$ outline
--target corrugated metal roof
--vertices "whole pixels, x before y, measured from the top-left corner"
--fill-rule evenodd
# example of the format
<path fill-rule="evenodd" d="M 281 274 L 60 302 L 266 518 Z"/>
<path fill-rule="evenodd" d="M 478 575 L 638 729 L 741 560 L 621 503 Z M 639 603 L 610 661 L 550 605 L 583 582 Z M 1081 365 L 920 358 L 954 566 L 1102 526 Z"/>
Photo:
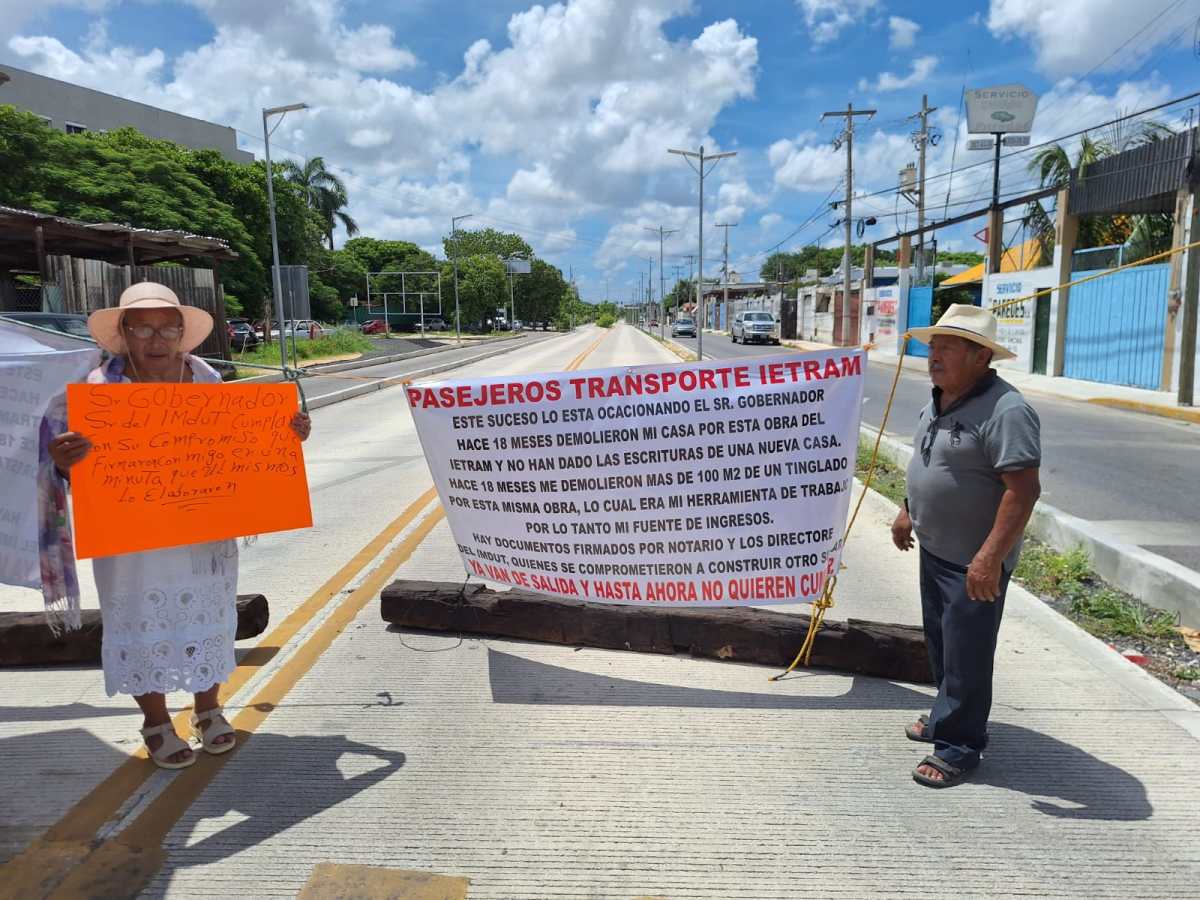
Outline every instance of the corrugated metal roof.
<path fill-rule="evenodd" d="M 1190 164 L 1195 152 L 1196 128 L 1145 144 L 1101 160 L 1086 167 L 1083 172 L 1073 175 L 1069 191 L 1068 208 L 1072 215 L 1136 214 L 1174 211 L 1176 191 L 1188 183 Z"/>

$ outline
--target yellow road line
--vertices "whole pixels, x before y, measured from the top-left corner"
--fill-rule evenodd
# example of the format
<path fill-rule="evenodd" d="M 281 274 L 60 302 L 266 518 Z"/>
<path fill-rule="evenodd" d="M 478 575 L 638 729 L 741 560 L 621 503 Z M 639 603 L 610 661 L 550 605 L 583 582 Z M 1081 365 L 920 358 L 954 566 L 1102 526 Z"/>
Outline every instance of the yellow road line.
<path fill-rule="evenodd" d="M 159 869 L 166 855 L 161 846 L 165 837 L 217 775 L 242 750 L 272 711 L 276 709 L 343 631 L 377 595 L 385 583 L 444 518 L 444 511 L 440 506 L 432 510 L 310 636 L 255 695 L 232 722 L 238 734 L 238 747 L 222 756 L 206 756 L 194 766 L 180 772 L 125 831 L 103 844 L 72 868 L 66 878 L 48 896 L 52 898 L 104 897 L 109 898 L 136 897 Z"/>
<path fill-rule="evenodd" d="M 164 857 L 161 841 L 237 750 L 215 758 L 204 754 L 194 767 L 181 771 L 138 818 L 114 839 L 93 847 L 96 833 L 156 770 L 147 764 L 144 747 L 71 809 L 60 821 L 17 857 L 0 867 L 0 897 L 135 896 L 160 867 Z M 232 721 L 242 745 L 395 571 L 446 515 L 439 504 L 397 548 L 383 560 L 281 667 Z M 267 636 L 245 659 L 222 688 L 222 699 L 233 694 L 298 631 L 437 496 L 432 486 Z M 576 371 L 612 332 L 607 329 L 567 366 L 565 371 Z M 176 716 L 176 730 L 187 728 L 188 711 Z"/>
<path fill-rule="evenodd" d="M 575 371 L 582 365 L 584 360 L 600 345 L 611 332 L 611 329 L 607 329 L 587 348 L 578 356 L 567 365 L 564 371 Z"/>
<path fill-rule="evenodd" d="M 21 881 L 23 868 L 39 883 L 47 877 L 46 864 L 48 860 L 67 860 L 77 855 L 78 848 L 90 845 L 99 830 L 158 769 L 150 765 L 144 746 L 80 800 L 54 825 L 24 851 L 0 867 L 0 881 L 13 889 Z M 430 487 L 253 648 L 242 660 L 220 691 L 222 704 L 240 689 L 258 669 L 273 657 L 290 640 L 338 593 L 436 498 L 436 488 Z M 176 731 L 189 731 L 189 709 L 174 717 Z M 33 893 L 18 892 L 12 896 L 37 896 Z M 9 896 L 4 888 L 0 896 Z"/>

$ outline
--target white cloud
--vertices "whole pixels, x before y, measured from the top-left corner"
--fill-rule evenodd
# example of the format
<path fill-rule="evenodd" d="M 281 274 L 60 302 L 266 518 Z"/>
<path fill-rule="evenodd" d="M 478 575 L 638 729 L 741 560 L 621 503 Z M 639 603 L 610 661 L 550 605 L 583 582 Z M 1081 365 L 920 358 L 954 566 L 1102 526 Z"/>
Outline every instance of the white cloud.
<path fill-rule="evenodd" d="M 860 79 L 858 87 L 862 91 L 874 90 L 880 92 L 889 92 L 913 87 L 928 79 L 936 68 L 939 59 L 935 56 L 928 55 L 913 59 L 911 72 L 905 76 L 898 76 L 890 72 L 882 72 L 874 84 L 867 79 Z"/>
<path fill-rule="evenodd" d="M 897 16 L 891 16 L 888 21 L 889 31 L 889 46 L 893 49 L 904 49 L 914 46 L 917 34 L 920 28 L 919 24 L 911 20 Z"/>
<path fill-rule="evenodd" d="M 778 225 L 783 221 L 783 217 L 777 213 L 767 213 L 760 218 L 759 223 L 759 227 L 764 231 L 768 231 Z"/>
<path fill-rule="evenodd" d="M 829 42 L 837 38 L 843 29 L 861 20 L 870 12 L 879 6 L 878 0 L 795 0 L 803 13 L 813 41 L 818 44 Z"/>
<path fill-rule="evenodd" d="M 987 22 L 990 31 L 998 38 L 1020 38 L 1028 41 L 1035 51 L 1039 68 L 1053 76 L 1080 73 L 1100 63 L 1163 11 L 1164 3 L 1132 3 L 1126 0 L 991 0 Z M 1194 4 L 1184 3 L 1173 9 L 1117 53 L 1105 66 L 1114 70 L 1129 70 L 1141 64 L 1147 56 L 1164 42 L 1175 37 L 1179 29 L 1196 16 Z"/>
<path fill-rule="evenodd" d="M 602 0 L 580 0 L 533 7 L 510 18 L 507 43 L 478 41 L 465 52 L 461 73 L 424 92 L 380 74 L 410 68 L 418 62 L 387 26 L 346 21 L 347 0 L 188 0 L 212 20 L 214 31 L 207 43 L 176 56 L 112 45 L 102 34 L 84 46 L 69 46 L 51 37 L 25 36 L 9 44 L 15 63 L 45 74 L 241 129 L 244 145 L 257 150 L 261 125 L 255 109 L 304 100 L 312 108 L 286 117 L 272 140 L 272 151 L 322 157 L 349 181 L 353 214 L 365 231 L 436 246 L 452 215 L 475 210 L 541 230 L 530 238 L 541 250 L 573 244 L 572 220 L 592 212 L 636 208 L 649 195 L 692 203 L 690 172 L 665 149 L 670 146 L 719 148 L 708 132 L 721 111 L 736 100 L 753 96 L 757 74 L 757 43 L 732 20 L 714 22 L 684 38 L 669 38 L 663 27 L 670 19 L 693 12 L 691 0 L 642 0 L 635 8 Z M 507 185 L 498 196 L 477 196 L 469 181 L 472 159 L 482 154 L 510 167 Z M 730 212 L 750 209 L 762 201 L 750 190 L 727 186 L 717 199 Z M 237 85 L 237 90 L 213 90 L 214 83 Z"/>

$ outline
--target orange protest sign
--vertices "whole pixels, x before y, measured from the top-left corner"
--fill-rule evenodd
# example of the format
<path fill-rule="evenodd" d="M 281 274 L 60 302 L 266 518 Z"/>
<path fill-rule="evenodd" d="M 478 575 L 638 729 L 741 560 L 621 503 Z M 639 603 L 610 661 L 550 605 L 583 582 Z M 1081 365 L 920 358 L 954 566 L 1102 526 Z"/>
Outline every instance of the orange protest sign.
<path fill-rule="evenodd" d="M 311 526 L 312 518 L 301 443 L 289 425 L 297 409 L 296 387 L 285 384 L 236 385 L 208 384 L 74 384 L 67 387 L 69 428 L 88 437 L 94 445 L 89 455 L 71 470 L 77 556 L 85 559 Z"/>

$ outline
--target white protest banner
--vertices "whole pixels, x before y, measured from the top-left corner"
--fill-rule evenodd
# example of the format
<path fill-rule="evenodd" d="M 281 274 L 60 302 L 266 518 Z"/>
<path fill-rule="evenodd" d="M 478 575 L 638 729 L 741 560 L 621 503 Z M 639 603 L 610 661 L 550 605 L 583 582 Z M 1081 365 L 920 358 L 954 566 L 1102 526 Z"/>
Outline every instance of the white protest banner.
<path fill-rule="evenodd" d="M 0 321 L 0 465 L 4 488 L 0 495 L 0 583 L 35 588 L 41 587 L 37 480 L 39 457 L 39 435 L 42 419 L 51 403 L 56 400 L 61 403 L 65 384 L 82 379 L 98 360 L 99 352 L 80 341 L 51 336 L 5 321 Z"/>
<path fill-rule="evenodd" d="M 815 600 L 838 565 L 850 498 L 863 389 L 864 353 L 839 349 L 825 352 L 676 365 L 660 365 L 411 385 L 405 390 L 425 453 L 466 569 L 480 578 L 561 597 L 624 603 L 730 606 Z"/>

